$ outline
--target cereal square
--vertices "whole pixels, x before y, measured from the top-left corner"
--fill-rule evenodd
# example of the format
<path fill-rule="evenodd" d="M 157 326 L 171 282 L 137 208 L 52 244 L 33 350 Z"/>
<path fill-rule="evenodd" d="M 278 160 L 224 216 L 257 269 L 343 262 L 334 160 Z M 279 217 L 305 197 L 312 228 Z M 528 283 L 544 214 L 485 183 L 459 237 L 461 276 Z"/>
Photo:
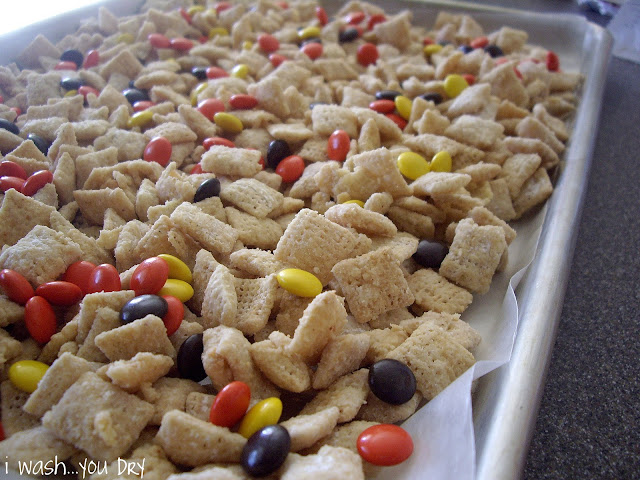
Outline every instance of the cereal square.
<path fill-rule="evenodd" d="M 353 228 L 358 232 L 370 236 L 379 236 L 392 237 L 397 234 L 397 229 L 393 222 L 382 214 L 367 210 L 355 204 L 340 204 L 329 208 L 325 213 L 325 217 L 334 222 L 347 228 Z"/>
<path fill-rule="evenodd" d="M 333 431 L 337 424 L 338 417 L 340 412 L 337 407 L 330 407 L 314 414 L 308 415 L 299 415 L 280 423 L 289 432 L 291 439 L 291 451 L 296 452 L 310 447 L 323 438 L 327 436 Z"/>
<path fill-rule="evenodd" d="M 266 326 L 272 309 L 276 299 L 276 292 L 278 288 L 278 283 L 274 273 L 265 278 L 251 279 L 234 278 L 237 300 L 237 312 L 233 326 L 241 331 L 246 335 L 253 335 Z"/>
<path fill-rule="evenodd" d="M 198 207 L 186 202 L 178 206 L 171 215 L 171 219 L 174 223 L 181 231 L 190 236 L 208 250 L 223 253 L 230 253 L 237 238 L 237 232 L 230 226 L 220 221 L 214 217 L 203 212 Z"/>
<path fill-rule="evenodd" d="M 219 197 L 224 201 L 232 204 L 244 211 L 259 218 L 264 218 L 268 216 L 270 212 L 280 207 L 284 200 L 284 196 L 276 190 L 255 179 L 248 178 L 246 179 L 241 179 L 223 187 Z"/>
<path fill-rule="evenodd" d="M 0 207 L 0 245 L 12 245 L 29 233 L 34 226 L 38 225 L 49 226 L 49 219 L 50 215 L 55 209 L 20 193 L 14 189 L 10 189 L 4 193 L 4 198 Z"/>
<path fill-rule="evenodd" d="M 283 347 L 274 343 L 271 339 L 268 339 L 251 344 L 250 350 L 251 356 L 255 364 L 266 377 L 277 386 L 285 390 L 298 393 L 308 390 L 311 385 L 311 369 L 297 356 L 287 354 Z M 286 337 L 289 342 L 292 341 Z"/>
<path fill-rule="evenodd" d="M 129 392 L 134 392 L 138 390 L 143 383 L 152 383 L 167 374 L 175 362 L 169 357 L 165 355 L 160 355 L 147 352 L 140 352 L 128 360 L 120 360 L 113 362 L 108 365 L 105 373 L 111 380 L 113 384 Z"/>
<path fill-rule="evenodd" d="M 432 269 L 420 269 L 411 275 L 407 280 L 410 288 L 415 297 L 416 304 L 425 310 L 450 313 L 462 313 L 471 303 L 474 297 L 468 291 L 450 282 Z"/>
<path fill-rule="evenodd" d="M 28 393 L 18 389 L 10 380 L 6 380 L 0 384 L 0 411 L 2 418 L 2 427 L 7 438 L 19 432 L 31 429 L 39 425 L 39 418 L 28 413 L 23 410 L 23 406 L 29 397 Z"/>
<path fill-rule="evenodd" d="M 340 377 L 357 370 L 367 353 L 370 343 L 369 336 L 365 333 L 358 334 L 347 334 L 341 335 L 331 340 L 323 350 L 319 363 L 313 377 L 312 387 L 318 391 L 327 388 Z"/>

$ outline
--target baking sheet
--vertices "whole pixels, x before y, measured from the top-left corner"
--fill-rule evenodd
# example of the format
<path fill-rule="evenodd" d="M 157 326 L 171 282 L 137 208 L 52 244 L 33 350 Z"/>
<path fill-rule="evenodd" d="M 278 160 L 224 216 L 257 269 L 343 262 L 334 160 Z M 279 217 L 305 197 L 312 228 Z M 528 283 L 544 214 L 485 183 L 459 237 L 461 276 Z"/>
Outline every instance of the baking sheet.
<path fill-rule="evenodd" d="M 414 437 L 416 455 L 399 467 L 384 469 L 378 478 L 483 479 L 517 478 L 521 469 L 538 405 L 542 382 L 560 313 L 577 225 L 591 158 L 610 48 L 612 39 L 604 30 L 578 16 L 536 14 L 501 8 L 445 2 L 388 2 L 375 2 L 391 13 L 409 7 L 414 13 L 413 23 L 431 27 L 439 10 L 471 13 L 488 31 L 507 25 L 528 31 L 530 43 L 540 44 L 557 52 L 564 70 L 581 71 L 586 78 L 579 107 L 574 120 L 574 132 L 564 157 L 554 194 L 545 209 L 515 226 L 519 236 L 510 247 L 510 262 L 508 271 L 496 276 L 491 291 L 475 301 L 463 317 L 483 334 L 483 342 L 476 353 L 478 363 L 404 424 Z M 0 52 L 0 63 L 6 64 L 38 33 L 43 33 L 54 41 L 60 38 L 81 19 L 97 14 L 98 5 L 93 5 L 4 36 L 8 48 Z M 102 3 L 121 16 L 135 11 L 142 1 L 110 0 Z M 469 394 L 472 381 L 504 364 L 512 356 L 509 363 L 479 380 L 475 397 Z M 335 11 L 342 3 L 325 1 L 328 11 Z M 531 259 L 532 263 L 520 287 L 514 291 Z"/>

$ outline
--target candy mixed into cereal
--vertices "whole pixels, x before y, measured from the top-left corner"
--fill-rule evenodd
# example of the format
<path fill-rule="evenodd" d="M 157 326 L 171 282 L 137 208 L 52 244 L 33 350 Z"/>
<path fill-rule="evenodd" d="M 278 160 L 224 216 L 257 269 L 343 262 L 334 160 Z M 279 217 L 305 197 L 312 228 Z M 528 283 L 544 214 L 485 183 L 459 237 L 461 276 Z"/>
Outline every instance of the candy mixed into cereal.
<path fill-rule="evenodd" d="M 89 460 L 111 466 L 114 479 L 118 460 L 146 460 L 145 477 L 179 479 L 264 477 L 289 479 L 362 478 L 411 457 L 414 442 L 399 424 L 473 365 L 480 334 L 459 317 L 508 262 L 508 247 L 517 234 L 509 224 L 541 204 L 552 194 L 551 170 L 558 164 L 569 135 L 565 122 L 575 108 L 580 75 L 562 71 L 556 53 L 527 43 L 527 32 L 506 26 L 488 33 L 469 15 L 440 13 L 431 25 L 412 25 L 412 12 L 386 13 L 376 5 L 353 0 L 332 17 L 314 1 L 199 2 L 148 0 L 136 15 L 118 19 L 105 8 L 55 45 L 40 34 L 11 65 L 0 67 L 0 243 L 0 350 L 2 438 L 0 454 L 14 470 L 20 461 L 62 460 L 76 473 Z M 121 478 L 141 477 L 139 470 Z"/>

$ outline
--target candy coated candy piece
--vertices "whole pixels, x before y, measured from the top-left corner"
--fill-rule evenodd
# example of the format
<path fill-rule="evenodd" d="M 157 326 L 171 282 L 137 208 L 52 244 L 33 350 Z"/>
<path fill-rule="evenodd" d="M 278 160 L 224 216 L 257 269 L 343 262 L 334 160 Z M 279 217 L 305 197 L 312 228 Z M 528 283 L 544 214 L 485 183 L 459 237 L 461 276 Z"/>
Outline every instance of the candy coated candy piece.
<path fill-rule="evenodd" d="M 120 321 L 124 324 L 130 323 L 151 314 L 156 316 L 162 318 L 168 313 L 168 304 L 166 300 L 160 296 L 151 294 L 144 294 L 133 298 L 122 307 L 120 313 Z"/>
<path fill-rule="evenodd" d="M 387 19 L 385 15 L 383 14 L 377 13 L 379 14 L 374 14 L 370 16 L 368 21 L 367 24 L 367 28 L 368 30 L 372 30 L 376 24 L 385 22 Z"/>
<path fill-rule="evenodd" d="M 83 84 L 83 80 L 78 78 L 66 77 L 60 81 L 60 86 L 65 90 L 78 90 Z"/>
<path fill-rule="evenodd" d="M 287 60 L 289 60 L 284 56 L 280 54 L 270 54 L 268 58 L 274 68 L 276 68 L 282 63 Z"/>
<path fill-rule="evenodd" d="M 409 120 L 411 114 L 412 106 L 412 101 L 407 97 L 403 95 L 400 95 L 395 98 L 394 102 L 399 115 L 405 120 Z"/>
<path fill-rule="evenodd" d="M 217 36 L 228 36 L 229 34 L 228 30 L 224 27 L 214 27 L 209 30 L 208 36 L 210 40 L 211 39 Z"/>
<path fill-rule="evenodd" d="M 0 442 L 6 439 L 5 433 L 1 421 L 0 424 Z"/>
<path fill-rule="evenodd" d="M 83 293 L 80 287 L 73 283 L 65 281 L 52 281 L 39 285 L 36 289 L 35 294 L 45 299 L 50 303 L 54 305 L 67 306 L 74 305 L 82 299 Z"/>
<path fill-rule="evenodd" d="M 90 68 L 98 65 L 99 63 L 100 58 L 99 51 L 97 50 L 92 49 L 87 52 L 87 55 L 84 64 L 84 68 Z"/>
<path fill-rule="evenodd" d="M 276 424 L 280 418 L 283 406 L 281 400 L 276 397 L 271 397 L 261 401 L 252 407 L 243 418 L 238 430 L 238 433 L 247 438 L 251 437 L 257 431 L 266 426 Z"/>
<path fill-rule="evenodd" d="M 49 303 L 45 298 L 36 295 L 30 298 L 25 304 L 24 319 L 25 324 L 29 333 L 34 340 L 41 344 L 45 344 L 50 340 L 52 335 L 56 333 L 57 327 L 57 321 L 55 313 Z"/>
<path fill-rule="evenodd" d="M 47 170 L 42 170 L 35 172 L 30 176 L 29 176 L 23 185 L 22 190 L 23 195 L 28 196 L 32 196 L 39 190 L 48 183 L 53 183 L 53 173 Z"/>
<path fill-rule="evenodd" d="M 288 268 L 280 271 L 276 276 L 276 278 L 280 286 L 291 293 L 303 297 L 314 297 L 318 295 L 322 292 L 322 284 L 319 279 L 312 274 L 304 270 L 295 268 Z"/>
<path fill-rule="evenodd" d="M 344 43 L 351 42 L 357 39 L 360 35 L 360 31 L 355 27 L 349 27 L 339 32 L 338 38 L 340 43 Z"/>
<path fill-rule="evenodd" d="M 190 7 L 189 7 L 187 11 L 187 13 L 191 16 L 196 14 L 196 13 L 205 11 L 205 7 L 202 5 L 194 5 Z"/>
<path fill-rule="evenodd" d="M 200 163 L 194 165 L 190 172 L 190 174 L 194 175 L 196 174 L 200 174 L 204 173 L 202 169 L 202 167 Z"/>
<path fill-rule="evenodd" d="M 416 251 L 413 255 L 413 259 L 419 264 L 426 268 L 438 269 L 448 252 L 448 247 L 444 244 L 436 241 L 426 240 L 421 240 Z"/>
<path fill-rule="evenodd" d="M 469 45 L 474 49 L 479 48 L 484 48 L 489 42 L 488 38 L 485 36 L 480 36 L 478 37 L 477 37 L 472 40 L 471 41 Z"/>
<path fill-rule="evenodd" d="M 184 305 L 180 299 L 170 295 L 166 295 L 162 297 L 167 303 L 168 308 L 166 314 L 162 318 L 164 324 L 167 330 L 167 336 L 170 336 L 177 331 L 181 324 L 184 317 Z"/>
<path fill-rule="evenodd" d="M 9 176 L 2 176 L 0 179 L 0 191 L 5 192 L 8 190 L 13 188 L 17 191 L 21 192 L 25 181 L 21 178 Z"/>
<path fill-rule="evenodd" d="M 54 66 L 54 70 L 69 70 L 76 71 L 78 67 L 75 63 L 76 62 L 68 61 L 61 61 Z"/>
<path fill-rule="evenodd" d="M 0 286 L 10 300 L 24 306 L 26 302 L 35 295 L 34 289 L 29 282 L 23 275 L 16 271 L 8 269 L 4 269 L 0 271 Z"/>
<path fill-rule="evenodd" d="M 344 20 L 349 24 L 352 25 L 356 25 L 360 23 L 364 20 L 366 16 L 365 12 L 361 11 L 357 11 L 351 13 L 346 16 Z"/>
<path fill-rule="evenodd" d="M 242 44 L 242 49 L 245 50 L 251 50 L 253 46 L 253 44 L 251 41 L 247 40 L 244 40 Z"/>
<path fill-rule="evenodd" d="M 170 47 L 178 51 L 184 52 L 190 50 L 194 46 L 194 42 L 189 39 L 181 37 L 177 37 L 179 38 L 174 38 L 170 39 Z"/>
<path fill-rule="evenodd" d="M 143 155 L 143 159 L 149 162 L 155 162 L 160 164 L 161 166 L 166 167 L 170 160 L 172 152 L 172 144 L 165 137 L 159 136 L 151 139 L 144 149 Z"/>
<path fill-rule="evenodd" d="M 343 162 L 346 158 L 350 148 L 350 138 L 346 131 L 338 129 L 333 132 L 329 137 L 328 142 L 327 149 L 328 159 Z"/>
<path fill-rule="evenodd" d="M 203 146 L 207 152 L 212 146 L 225 146 L 229 148 L 236 148 L 235 143 L 228 139 L 221 137 L 209 137 L 204 139 Z"/>
<path fill-rule="evenodd" d="M 216 125 L 217 125 L 225 131 L 235 134 L 242 132 L 243 128 L 243 125 L 240 119 L 234 115 L 226 112 L 219 112 L 214 115 L 213 119 Z"/>
<path fill-rule="evenodd" d="M 424 99 L 424 100 L 433 102 L 436 105 L 441 104 L 443 100 L 442 96 L 438 93 L 433 92 L 435 93 L 428 93 L 421 95 L 420 94 L 420 98 Z"/>
<path fill-rule="evenodd" d="M 364 208 L 365 203 L 363 201 L 355 199 L 351 200 L 349 200 L 342 203 L 347 204 L 354 204 Z"/>
<path fill-rule="evenodd" d="M 12 364 L 9 370 L 9 378 L 15 387 L 25 392 L 30 393 L 35 391 L 39 382 L 49 368 L 45 363 L 33 360 L 21 360 Z"/>
<path fill-rule="evenodd" d="M 156 294 L 164 285 L 169 276 L 169 266 L 166 260 L 157 256 L 146 259 L 137 266 L 132 275 L 130 282 L 130 289 L 134 291 L 136 296 L 147 294 Z"/>
<path fill-rule="evenodd" d="M 136 88 L 131 88 L 125 89 L 122 93 L 131 105 L 139 101 L 145 100 L 149 100 L 149 97 L 146 91 Z"/>
<path fill-rule="evenodd" d="M 218 178 L 212 178 L 203 182 L 198 188 L 194 196 L 193 202 L 195 203 L 215 196 L 219 196 L 221 189 L 220 182 Z"/>
<path fill-rule="evenodd" d="M 456 74 L 450 74 L 445 77 L 444 84 L 444 88 L 445 92 L 450 98 L 454 98 L 458 96 L 462 91 L 466 89 L 469 85 L 463 76 Z"/>
<path fill-rule="evenodd" d="M 203 333 L 190 335 L 182 344 L 178 352 L 176 361 L 179 374 L 183 378 L 199 382 L 206 378 L 207 374 L 204 370 L 201 357 L 203 352 Z"/>
<path fill-rule="evenodd" d="M 281 139 L 277 139 L 270 142 L 267 149 L 267 166 L 275 170 L 279 163 L 285 158 L 291 155 L 290 147 L 287 142 Z"/>
<path fill-rule="evenodd" d="M 268 53 L 272 53 L 276 51 L 280 48 L 280 44 L 276 37 L 267 33 L 264 33 L 259 35 L 257 39 L 260 49 Z"/>
<path fill-rule="evenodd" d="M 359 453 L 363 459 L 375 465 L 382 466 L 389 466 L 396 465 L 403 462 L 409 458 L 413 451 L 413 442 L 411 437 L 405 430 L 398 426 L 390 424 L 378 424 L 365 429 L 359 436 L 357 440 L 357 448 Z"/>
<path fill-rule="evenodd" d="M 78 95 L 78 91 L 76 90 L 68 90 L 64 95 L 64 97 L 72 97 Z"/>
<path fill-rule="evenodd" d="M 359 63 L 363 66 L 367 66 L 373 64 L 375 64 L 379 57 L 379 53 L 376 45 L 372 43 L 364 43 L 358 47 L 356 56 Z"/>
<path fill-rule="evenodd" d="M 319 58 L 323 52 L 323 48 L 322 44 L 311 42 L 313 43 L 308 43 L 301 47 L 301 51 L 306 55 L 312 60 Z"/>
<path fill-rule="evenodd" d="M 214 66 L 212 66 L 207 68 L 206 72 L 207 78 L 212 79 L 227 77 L 229 77 L 229 73 L 220 67 Z"/>
<path fill-rule="evenodd" d="M 442 50 L 443 46 L 439 44 L 434 43 L 432 44 L 428 44 L 424 46 L 423 51 L 425 54 L 429 56 Z"/>
<path fill-rule="evenodd" d="M 165 284 L 162 288 L 157 294 L 162 296 L 167 295 L 175 296 L 183 302 L 187 302 L 193 296 L 194 292 L 193 287 L 188 283 L 184 281 L 176 279 L 170 278 L 165 282 Z"/>
<path fill-rule="evenodd" d="M 68 49 L 63 52 L 60 57 L 60 61 L 70 61 L 76 64 L 77 68 L 81 68 L 84 60 L 83 54 L 79 51 L 74 49 Z"/>
<path fill-rule="evenodd" d="M 233 381 L 220 390 L 216 396 L 212 405 L 209 418 L 210 422 L 219 426 L 230 428 L 240 421 L 245 414 L 249 406 L 251 395 L 250 388 L 246 383 L 239 381 Z"/>
<path fill-rule="evenodd" d="M 401 95 L 401 93 L 397 91 L 393 90 L 380 90 L 382 91 L 377 91 L 375 94 L 375 98 L 378 100 L 389 100 L 394 101 L 397 96 Z"/>
<path fill-rule="evenodd" d="M 236 109 L 250 109 L 256 107 L 258 103 L 258 99 L 252 95 L 242 94 L 237 94 L 230 97 L 229 102 L 230 106 Z"/>
<path fill-rule="evenodd" d="M 299 155 L 292 155 L 283 159 L 278 165 L 275 170 L 276 174 L 280 175 L 285 183 L 292 183 L 300 178 L 305 168 L 304 160 Z"/>
<path fill-rule="evenodd" d="M 311 26 L 304 28 L 298 32 L 298 36 L 300 40 L 304 40 L 317 37 L 320 37 L 321 33 L 321 29 L 319 27 L 315 26 Z"/>
<path fill-rule="evenodd" d="M 475 83 L 475 76 L 471 74 L 462 74 L 462 76 L 467 82 L 467 84 L 471 86 L 472 85 Z"/>
<path fill-rule="evenodd" d="M 170 48 L 170 39 L 164 35 L 159 33 L 150 33 L 147 38 L 151 45 L 156 48 Z"/>
<path fill-rule="evenodd" d="M 151 121 L 153 116 L 153 112 L 149 110 L 143 110 L 145 111 L 138 112 L 129 118 L 127 125 L 131 128 L 134 127 L 141 127 L 147 124 Z"/>
<path fill-rule="evenodd" d="M 241 464 L 243 468 L 250 476 L 257 477 L 264 477 L 270 475 L 280 468 L 285 461 L 289 453 L 291 446 L 291 440 L 290 435 L 286 428 L 279 425 L 269 425 L 255 432 L 247 441 L 243 449 L 241 457 Z"/>
<path fill-rule="evenodd" d="M 192 68 L 191 73 L 199 80 L 207 80 L 206 71 L 208 67 L 201 66 L 197 66 Z"/>
<path fill-rule="evenodd" d="M 550 71 L 554 71 L 554 72 L 559 70 L 559 59 L 557 55 L 557 54 L 552 51 L 548 51 L 546 55 L 546 65 L 548 70 Z"/>
<path fill-rule="evenodd" d="M 0 128 L 7 130 L 16 135 L 19 135 L 20 131 L 18 127 L 15 123 L 9 121 L 3 118 L 0 118 Z"/>
<path fill-rule="evenodd" d="M 65 272 L 62 279 L 65 281 L 72 283 L 78 286 L 86 296 L 88 292 L 89 280 L 93 271 L 96 267 L 96 265 L 87 261 L 77 261 L 70 265 Z"/>
<path fill-rule="evenodd" d="M 231 71 L 231 76 L 234 77 L 238 78 L 243 79 L 247 77 L 249 73 L 249 67 L 245 64 L 239 64 L 235 66 L 234 66 Z"/>
<path fill-rule="evenodd" d="M 381 400 L 392 405 L 400 405 L 405 403 L 413 397 L 416 391 L 416 380 L 414 374 L 408 366 L 398 360 L 390 359 L 383 359 L 373 364 L 370 368 L 368 378 L 368 383 L 373 394 Z"/>
<path fill-rule="evenodd" d="M 450 154 L 446 151 L 440 151 L 434 155 L 430 163 L 430 167 L 431 171 L 438 172 L 451 172 L 452 168 L 452 160 Z"/>
<path fill-rule="evenodd" d="M 33 133 L 30 133 L 27 135 L 27 139 L 32 141 L 39 150 L 45 155 L 47 156 L 50 145 L 45 139 L 38 135 Z"/>
<path fill-rule="evenodd" d="M 504 53 L 500 47 L 496 45 L 492 44 L 490 44 L 484 47 L 484 51 L 489 54 L 492 58 L 495 58 L 500 57 L 504 55 Z"/>
<path fill-rule="evenodd" d="M 224 104 L 221 100 L 213 98 L 209 98 L 201 101 L 198 105 L 197 110 L 205 116 L 208 120 L 213 121 L 215 115 L 220 112 L 224 112 L 225 108 Z"/>
<path fill-rule="evenodd" d="M 121 283 L 119 273 L 113 265 L 107 264 L 102 264 L 95 267 L 91 273 L 88 280 L 87 293 L 121 291 Z"/>
<path fill-rule="evenodd" d="M 381 100 L 377 100 L 369 104 L 369 108 L 379 113 L 385 114 L 393 112 L 396 108 L 393 100 L 388 100 L 385 99 Z"/>
<path fill-rule="evenodd" d="M 78 88 L 77 92 L 81 95 L 86 99 L 87 95 L 91 93 L 92 94 L 94 94 L 97 98 L 100 94 L 100 92 L 96 89 L 90 86 L 87 85 L 83 85 Z"/>
<path fill-rule="evenodd" d="M 430 171 L 430 166 L 428 161 L 422 156 L 414 152 L 403 152 L 398 156 L 397 165 L 400 172 L 407 178 L 411 180 L 415 180 Z"/>
<path fill-rule="evenodd" d="M 3 160 L 5 161 L 0 162 L 0 177 L 5 176 L 17 177 L 22 179 L 26 179 L 28 175 L 22 166 L 12 161 L 8 160 Z"/>
<path fill-rule="evenodd" d="M 391 120 L 403 131 L 407 124 L 407 121 L 399 115 L 395 113 L 389 113 L 384 115 Z"/>
<path fill-rule="evenodd" d="M 318 6 L 315 10 L 316 17 L 322 26 L 325 26 L 328 22 L 329 21 L 327 12 L 326 11 L 323 7 Z"/>
<path fill-rule="evenodd" d="M 179 12 L 186 22 L 190 24 L 192 23 L 192 19 L 190 14 L 183 8 L 179 8 Z"/>
<path fill-rule="evenodd" d="M 172 255 L 168 254 L 161 254 L 157 256 L 166 261 L 169 267 L 169 278 L 181 280 L 187 283 L 192 283 L 192 273 L 187 265 L 183 261 L 176 257 Z"/>

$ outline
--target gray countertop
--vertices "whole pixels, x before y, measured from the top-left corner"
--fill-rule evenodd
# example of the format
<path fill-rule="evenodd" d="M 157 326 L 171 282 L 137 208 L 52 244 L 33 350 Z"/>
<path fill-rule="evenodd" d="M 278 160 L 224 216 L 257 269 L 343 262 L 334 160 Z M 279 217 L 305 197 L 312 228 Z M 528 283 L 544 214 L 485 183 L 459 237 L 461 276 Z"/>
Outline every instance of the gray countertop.
<path fill-rule="evenodd" d="M 523 475 L 524 479 L 640 479 L 640 169 L 640 65 L 612 57 L 608 72 L 599 125 L 589 180 L 573 261 L 560 322 L 538 416 Z M 519 8 L 524 10 L 569 12 L 585 15 L 589 20 L 605 26 L 608 19 L 580 9 L 575 1 L 523 0 L 491 0 L 482 3 Z"/>

